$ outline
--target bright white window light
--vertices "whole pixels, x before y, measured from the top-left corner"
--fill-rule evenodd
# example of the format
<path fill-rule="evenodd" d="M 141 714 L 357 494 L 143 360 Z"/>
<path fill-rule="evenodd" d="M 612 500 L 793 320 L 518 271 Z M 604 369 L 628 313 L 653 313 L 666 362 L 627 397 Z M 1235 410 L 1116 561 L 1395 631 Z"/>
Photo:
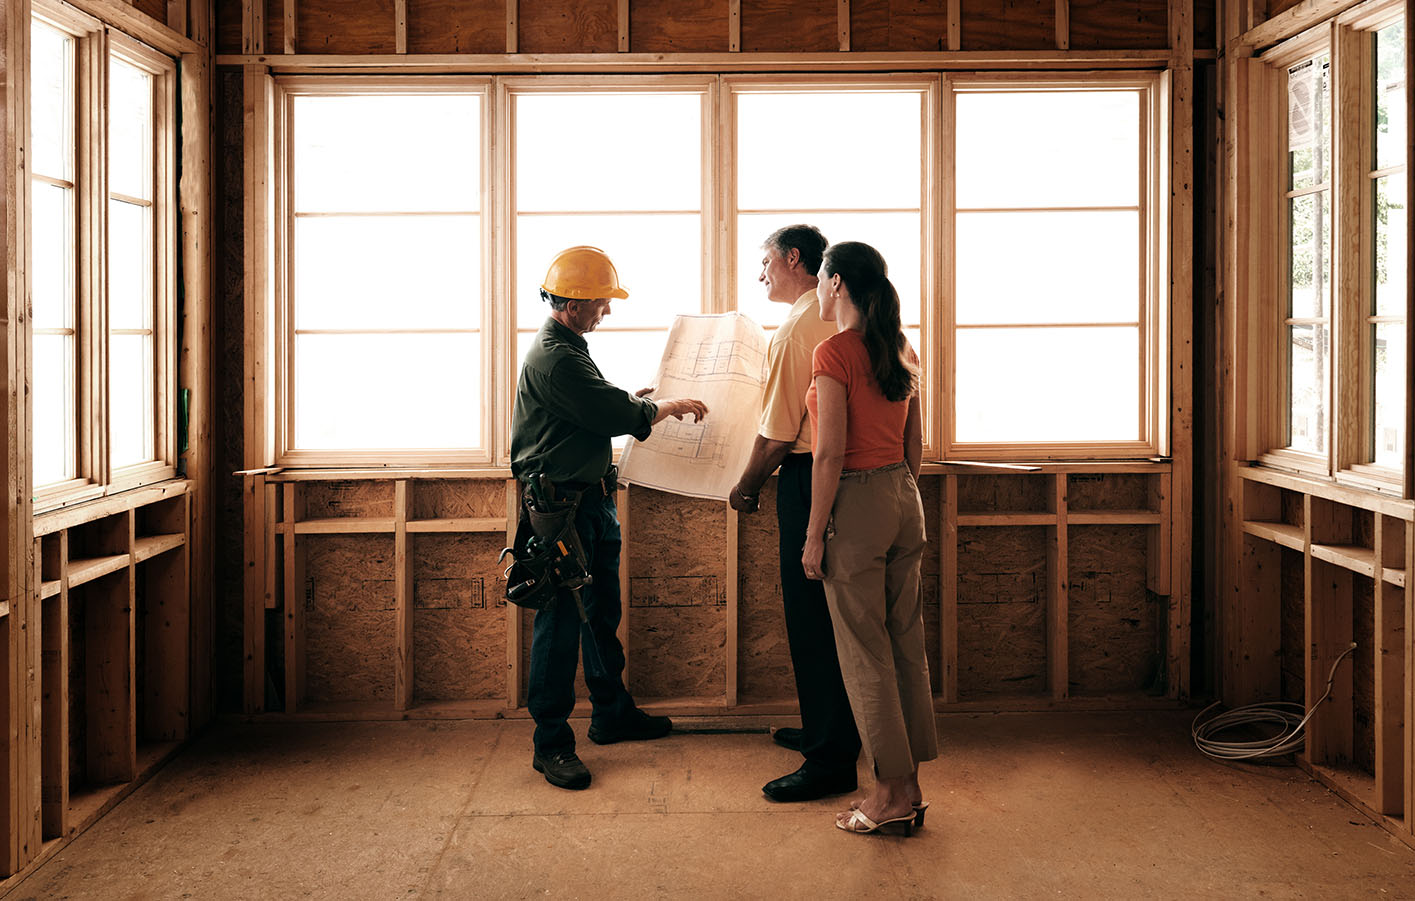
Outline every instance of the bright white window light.
<path fill-rule="evenodd" d="M 462 450 L 482 446 L 482 346 L 481 95 L 452 93 L 296 96 L 292 97 L 292 133 L 290 267 L 292 450 Z"/>
<path fill-rule="evenodd" d="M 31 168 L 30 232 L 32 244 L 31 286 L 33 339 L 31 462 L 34 486 L 40 487 L 66 481 L 77 476 L 76 257 L 74 158 L 75 154 L 75 41 L 71 36 L 36 20 L 31 26 L 31 128 L 29 160 Z"/>
<path fill-rule="evenodd" d="M 954 410 L 954 440 L 960 443 L 1105 443 L 1143 440 L 1142 402 L 1146 295 L 1141 270 L 1143 236 L 1141 131 L 1142 97 L 1138 90 L 966 91 L 956 95 L 956 204 L 954 262 L 955 327 Z"/>

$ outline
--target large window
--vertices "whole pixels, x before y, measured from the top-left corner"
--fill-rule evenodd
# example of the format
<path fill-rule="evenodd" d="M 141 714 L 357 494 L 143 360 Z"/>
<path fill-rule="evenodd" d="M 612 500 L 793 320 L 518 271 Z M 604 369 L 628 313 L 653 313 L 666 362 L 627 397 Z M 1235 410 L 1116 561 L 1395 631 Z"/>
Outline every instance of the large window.
<path fill-rule="evenodd" d="M 1261 200 L 1280 225 L 1281 245 L 1263 247 L 1263 257 L 1281 261 L 1270 282 L 1278 286 L 1275 297 L 1267 295 L 1268 278 L 1263 278 L 1250 302 L 1256 310 L 1271 304 L 1271 319 L 1254 323 L 1275 338 L 1250 362 L 1262 368 L 1256 378 L 1282 388 L 1269 394 L 1259 391 L 1263 459 L 1269 463 L 1377 490 L 1401 491 L 1405 453 L 1404 419 L 1407 400 L 1407 144 L 1403 4 L 1367 3 L 1265 54 L 1262 82 L 1273 86 L 1252 91 L 1259 122 L 1265 108 L 1279 128 L 1259 137 L 1254 146 L 1284 161 L 1280 184 L 1268 184 Z"/>
<path fill-rule="evenodd" d="M 1160 302 L 1155 269 L 1158 206 L 1154 198 L 1155 138 L 1149 126 L 1155 101 L 1152 82 L 1118 79 L 1075 88 L 1062 83 L 960 82 L 954 94 L 953 245 L 950 255 L 954 274 L 953 371 L 945 374 L 954 403 L 952 447 L 982 447 L 1000 454 L 1153 453 L 1160 439 L 1158 383 Z"/>
<path fill-rule="evenodd" d="M 312 79 L 290 85 L 288 96 L 288 306 L 282 449 L 292 458 L 338 459 L 352 453 L 434 460 L 485 460 L 487 418 L 482 408 L 488 373 L 484 341 L 483 188 L 483 128 L 486 84 L 434 83 L 369 91 Z"/>
<path fill-rule="evenodd" d="M 1090 75 L 1019 79 L 925 75 L 661 77 L 515 76 L 481 79 L 285 77 L 274 80 L 275 283 L 276 457 L 282 463 L 504 463 L 519 361 L 550 311 L 538 297 L 542 278 L 556 251 L 586 243 L 608 251 L 629 294 L 586 340 L 607 378 L 629 391 L 651 384 L 674 315 L 742 311 L 770 331 L 783 319 L 787 305 L 768 303 L 759 280 L 762 240 L 783 224 L 813 223 L 832 241 L 867 241 L 883 252 L 901 298 L 904 327 L 922 360 L 926 445 L 930 457 L 1127 457 L 1164 452 L 1163 297 L 1159 75 Z"/>
<path fill-rule="evenodd" d="M 32 472 L 37 507 L 48 507 L 172 476 L 175 456 L 174 229 L 175 68 L 171 60 L 65 6 L 36 2 L 31 34 L 30 275 L 32 302 Z"/>

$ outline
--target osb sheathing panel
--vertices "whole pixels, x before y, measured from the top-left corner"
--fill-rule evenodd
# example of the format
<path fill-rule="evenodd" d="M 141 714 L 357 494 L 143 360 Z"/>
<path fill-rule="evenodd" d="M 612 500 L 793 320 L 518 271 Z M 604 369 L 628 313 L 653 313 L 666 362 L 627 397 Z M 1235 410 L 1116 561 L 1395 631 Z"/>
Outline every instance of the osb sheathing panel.
<path fill-rule="evenodd" d="M 635 52 L 724 52 L 730 49 L 728 4 L 723 0 L 636 0 L 630 4 L 630 49 Z"/>
<path fill-rule="evenodd" d="M 357 480 L 347 481 L 313 482 L 303 483 L 298 490 L 302 491 L 305 504 L 304 519 L 343 517 L 393 517 L 394 485 L 393 481 Z"/>
<path fill-rule="evenodd" d="M 1001 475 L 997 476 L 966 476 L 958 478 L 960 513 L 981 512 L 1046 512 L 1049 508 L 1049 500 L 1054 482 L 1052 475 Z"/>
<path fill-rule="evenodd" d="M 959 690 L 962 701 L 987 696 L 1040 694 L 1046 687 L 1046 639 L 1047 529 L 1040 527 L 964 527 L 959 529 L 958 626 Z"/>
<path fill-rule="evenodd" d="M 141 12 L 162 23 L 166 23 L 167 17 L 167 0 L 131 0 L 132 5 Z"/>
<path fill-rule="evenodd" d="M 216 5 L 216 30 L 217 52 L 223 54 L 238 54 L 242 52 L 243 29 L 242 4 L 237 0 L 217 0 Z"/>
<path fill-rule="evenodd" d="M 500 518 L 506 515 L 506 483 L 500 480 L 416 480 L 410 482 L 412 502 L 409 517 L 413 519 L 466 518 Z M 499 549 L 505 542 L 504 535 L 497 539 Z"/>
<path fill-rule="evenodd" d="M 523 53 L 572 53 L 615 52 L 618 48 L 618 6 L 616 0 L 518 0 L 518 48 Z"/>
<path fill-rule="evenodd" d="M 1306 641 L 1304 629 L 1304 563 L 1302 552 L 1282 547 L 1280 569 L 1280 624 L 1281 691 L 1283 700 L 1305 703 L 1305 679 Z"/>
<path fill-rule="evenodd" d="M 265 4 L 264 16 L 265 22 L 264 34 L 265 42 L 265 52 L 270 53 L 283 53 L 284 47 L 285 18 L 284 14 L 285 0 L 264 0 Z"/>
<path fill-rule="evenodd" d="M 960 0 L 960 34 L 961 50 L 1055 49 L 1055 0 Z"/>
<path fill-rule="evenodd" d="M 306 551 L 306 682 L 309 701 L 347 701 L 391 698 L 393 686 L 395 625 L 393 542 L 392 535 L 312 535 L 302 538 Z"/>
<path fill-rule="evenodd" d="M 414 695 L 419 699 L 505 698 L 506 640 L 504 585 L 496 559 L 505 537 L 491 534 L 440 535 L 412 535 L 414 596 Z"/>
<path fill-rule="evenodd" d="M 688 498 L 636 487 L 631 489 L 631 511 L 629 642 L 631 649 L 630 685 L 632 693 L 647 697 L 721 697 L 725 690 L 725 640 L 726 514 L 723 502 Z"/>
<path fill-rule="evenodd" d="M 1196 49 L 1212 49 L 1216 47 L 1217 37 L 1217 0 L 1198 0 L 1194 5 L 1194 45 Z"/>
<path fill-rule="evenodd" d="M 1374 720 L 1375 701 L 1374 694 L 1375 671 L 1373 650 L 1375 646 L 1374 615 L 1374 596 L 1375 584 L 1371 578 L 1357 574 L 1352 576 L 1353 598 L 1353 630 L 1352 639 L 1358 646 L 1351 656 L 1352 692 L 1353 763 L 1374 776 L 1375 747 Z"/>
<path fill-rule="evenodd" d="M 1076 694 L 1127 693 L 1154 687 L 1162 659 L 1160 602 L 1147 592 L 1146 553 L 1149 529 L 1142 526 L 1075 526 L 1068 532 L 1068 630 L 1071 691 Z"/>
<path fill-rule="evenodd" d="M 837 3 L 832 0 L 741 0 L 741 50 L 749 52 L 815 52 L 837 50 L 839 46 L 837 34 Z"/>
<path fill-rule="evenodd" d="M 1168 0 L 1069 0 L 1069 44 L 1071 49 L 1162 49 L 1168 47 Z"/>
<path fill-rule="evenodd" d="M 1069 510 L 1114 510 L 1145 509 L 1150 506 L 1149 495 L 1152 477 L 1144 474 L 1073 474 L 1068 477 L 1067 490 L 1067 505 Z"/>
<path fill-rule="evenodd" d="M 396 49 L 394 2 L 390 0 L 357 0 L 356 4 L 348 0 L 298 0 L 296 7 L 297 22 L 296 33 L 297 50 L 302 53 L 320 53 L 351 54 L 372 53 L 393 54 Z"/>
<path fill-rule="evenodd" d="M 948 21 L 947 6 L 934 0 L 852 0 L 850 7 L 850 50 L 855 51 L 873 52 L 880 51 L 932 51 L 947 50 Z"/>
<path fill-rule="evenodd" d="M 409 53 L 503 53 L 506 49 L 506 0 L 407 0 L 407 48 Z"/>
<path fill-rule="evenodd" d="M 758 512 L 739 515 L 739 598 L 738 605 L 739 701 L 748 702 L 797 698 L 786 632 L 780 581 L 780 553 L 776 506 L 778 480 L 770 479 L 760 492 Z"/>

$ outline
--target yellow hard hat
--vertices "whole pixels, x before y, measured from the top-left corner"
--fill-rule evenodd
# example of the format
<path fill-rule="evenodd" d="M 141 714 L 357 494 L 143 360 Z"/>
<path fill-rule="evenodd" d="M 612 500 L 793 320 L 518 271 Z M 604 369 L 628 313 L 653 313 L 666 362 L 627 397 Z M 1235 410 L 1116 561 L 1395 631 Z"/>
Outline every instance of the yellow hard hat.
<path fill-rule="evenodd" d="M 548 293 L 569 299 L 586 300 L 605 298 L 624 299 L 630 295 L 619 283 L 616 269 L 606 253 L 599 248 L 581 245 L 569 248 L 558 253 L 552 261 L 541 288 Z"/>

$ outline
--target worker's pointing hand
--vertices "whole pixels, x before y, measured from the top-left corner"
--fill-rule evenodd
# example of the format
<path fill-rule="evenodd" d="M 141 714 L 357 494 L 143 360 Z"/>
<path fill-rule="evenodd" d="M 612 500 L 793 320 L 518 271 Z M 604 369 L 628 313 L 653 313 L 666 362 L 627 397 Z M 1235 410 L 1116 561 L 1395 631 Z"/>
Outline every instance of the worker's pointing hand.
<path fill-rule="evenodd" d="M 709 411 L 706 405 L 701 400 L 684 398 L 672 401 L 676 408 L 671 414 L 681 421 L 685 415 L 692 415 L 694 423 L 704 419 Z"/>

